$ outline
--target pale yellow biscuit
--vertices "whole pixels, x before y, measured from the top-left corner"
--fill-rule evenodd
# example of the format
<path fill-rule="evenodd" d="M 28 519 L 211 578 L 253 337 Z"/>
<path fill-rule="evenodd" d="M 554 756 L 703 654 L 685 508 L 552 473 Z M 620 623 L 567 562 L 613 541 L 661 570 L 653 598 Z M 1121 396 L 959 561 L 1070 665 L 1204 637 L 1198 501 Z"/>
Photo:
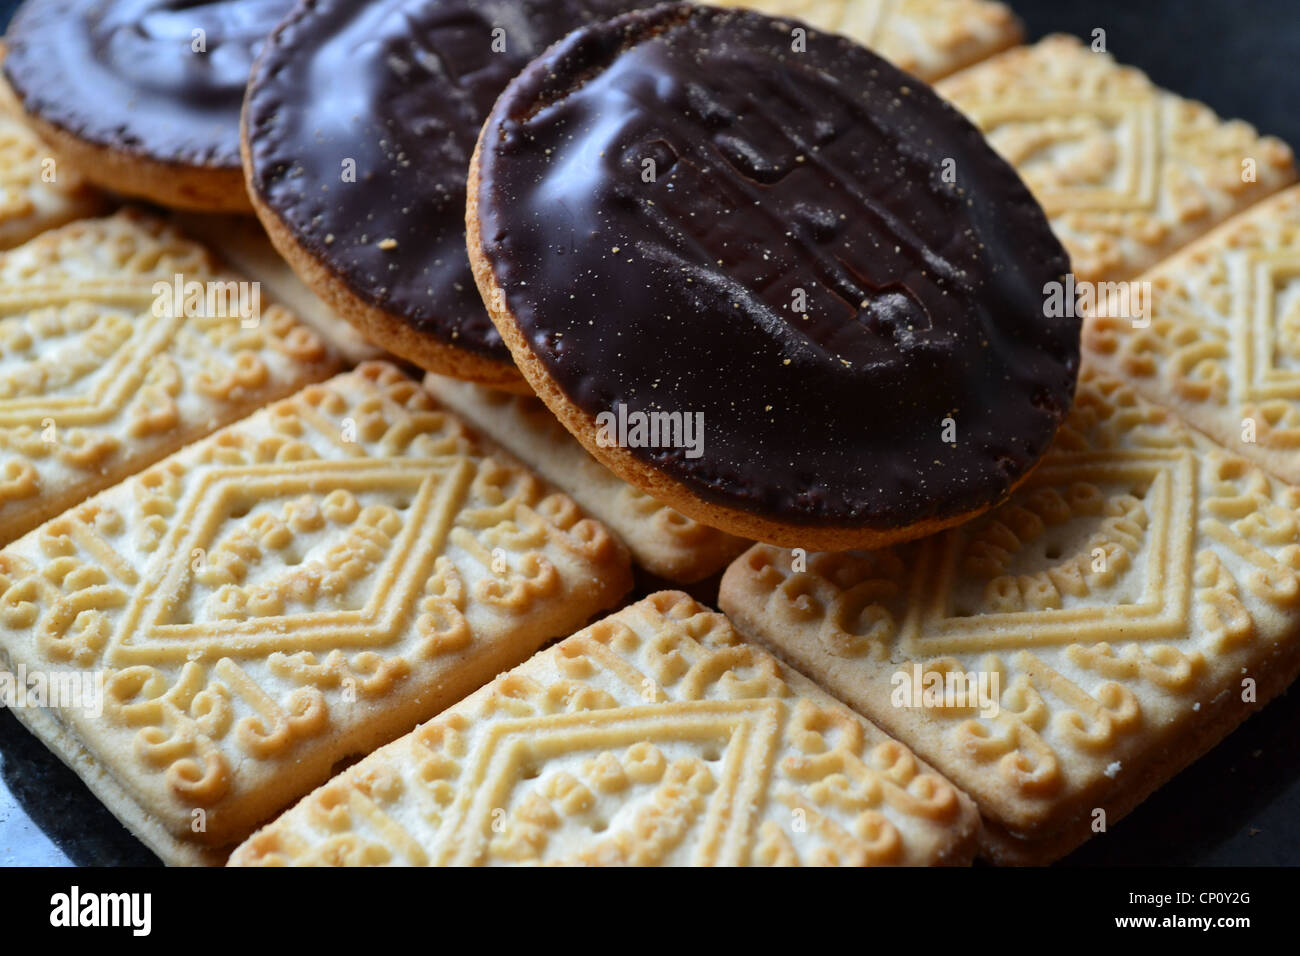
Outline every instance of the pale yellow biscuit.
<path fill-rule="evenodd" d="M 980 0 L 713 0 L 714 6 L 751 8 L 772 16 L 799 18 L 819 29 L 845 35 L 870 48 L 903 69 L 931 82 L 1022 42 L 1022 30 L 1014 14 L 1004 4 Z"/>
<path fill-rule="evenodd" d="M 75 503 L 158 460 L 187 443 L 337 370 L 337 361 L 320 338 L 238 276 L 219 271 L 205 249 L 156 220 L 124 211 L 106 219 L 77 221 L 0 255 L 0 545 Z M 203 309 L 175 308 L 176 291 L 192 284 L 205 293 Z M 223 290 L 211 313 L 207 313 L 207 289 Z"/>
<path fill-rule="evenodd" d="M 1214 444 L 1167 412 L 1086 368 L 1075 410 L 1043 463 L 1010 502 L 966 526 L 908 546 L 883 551 L 809 555 L 757 545 L 724 575 L 720 603 L 742 633 L 759 640 L 913 749 L 975 798 L 986 820 L 984 851 L 1001 862 L 1047 862 L 1109 826 L 1287 685 L 1300 665 L 1300 493 Z M 949 686 L 950 696 L 937 696 L 936 679 Z"/>
<path fill-rule="evenodd" d="M 192 446 L 55 519 L 0 551 L 0 654 L 11 673 L 103 675 L 102 713 L 61 700 L 13 711 L 82 775 L 126 825 L 168 862 L 210 861 L 296 798 L 328 779 L 335 765 L 390 741 L 619 600 L 632 583 L 626 550 L 602 527 L 515 463 L 484 454 L 465 427 L 394 366 L 372 363 L 283 401 Z"/>
<path fill-rule="evenodd" d="M 234 852 L 232 864 L 471 865 L 526 863 L 668 865 L 807 864 L 840 865 L 968 863 L 973 852 L 979 817 L 969 799 L 898 743 L 758 648 L 741 641 L 725 618 L 678 592 L 660 592 L 597 623 L 535 657 L 411 734 L 373 754 L 312 794 Z"/>
<path fill-rule="evenodd" d="M 61 164 L 46 145 L 29 129 L 23 119 L 23 110 L 9 85 L 0 76 L 0 249 L 7 249 L 25 242 L 42 232 L 78 219 L 90 217 L 105 211 L 108 202 L 69 165 Z M 5 45 L 0 41 L 0 62 L 6 53 Z"/>
<path fill-rule="evenodd" d="M 365 339 L 353 325 L 340 317 L 305 285 L 285 260 L 281 258 L 257 219 L 247 216 L 194 213 L 178 213 L 173 216 L 186 232 L 199 238 L 238 271 L 263 283 L 275 298 L 292 308 L 299 317 L 321 335 L 337 353 L 353 364 L 376 359 L 392 359 L 391 355 Z"/>
<path fill-rule="evenodd" d="M 694 584 L 720 571 L 750 543 L 690 519 L 625 482 L 594 459 L 535 396 L 523 397 L 430 373 L 424 384 L 436 397 L 551 482 L 569 493 L 580 505 L 621 537 L 638 565 L 659 578 L 678 584 Z"/>
<path fill-rule="evenodd" d="M 1300 186 L 1279 194 L 1237 217 L 1141 277 L 1149 286 L 1148 314 L 1140 316 L 1090 315 L 1085 324 L 1084 346 L 1089 362 L 1132 384 L 1144 397 L 1172 408 L 1229 449 L 1255 461 L 1290 483 L 1300 484 Z"/>
<path fill-rule="evenodd" d="M 1139 70 L 1118 65 L 1108 53 L 1094 52 L 1073 37 L 1051 36 L 1034 45 L 1011 50 L 941 82 L 935 88 L 965 112 L 984 131 L 991 144 L 1015 166 L 1044 207 L 1057 234 L 1070 252 L 1077 278 L 1094 282 L 1131 278 L 1232 215 L 1296 180 L 1291 148 L 1240 121 L 1223 121 L 1203 104 L 1182 99 L 1153 85 Z"/>
<path fill-rule="evenodd" d="M 100 212 L 107 203 L 69 166 L 60 164 L 46 147 L 6 108 L 5 97 L 6 90 L 0 89 L 0 249 L 8 249 L 27 241 L 42 232 Z"/>

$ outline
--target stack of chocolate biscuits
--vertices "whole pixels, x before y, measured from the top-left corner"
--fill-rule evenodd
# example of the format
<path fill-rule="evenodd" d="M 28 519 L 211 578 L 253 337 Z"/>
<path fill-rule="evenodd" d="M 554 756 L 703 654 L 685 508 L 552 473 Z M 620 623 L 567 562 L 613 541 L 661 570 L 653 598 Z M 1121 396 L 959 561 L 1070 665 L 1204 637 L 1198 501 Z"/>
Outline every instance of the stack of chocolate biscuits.
<path fill-rule="evenodd" d="M 6 36 L 0 166 L 10 193 L 0 224 L 0 669 L 13 710 L 153 852 L 173 864 L 907 865 L 1050 862 L 1106 829 L 1300 674 L 1300 200 L 1291 150 L 1064 36 L 1025 47 L 1010 11 L 988 0 L 756 0 L 712 6 L 615 0 L 242 0 L 26 0 Z M 78 694 L 28 694 L 31 677 Z"/>

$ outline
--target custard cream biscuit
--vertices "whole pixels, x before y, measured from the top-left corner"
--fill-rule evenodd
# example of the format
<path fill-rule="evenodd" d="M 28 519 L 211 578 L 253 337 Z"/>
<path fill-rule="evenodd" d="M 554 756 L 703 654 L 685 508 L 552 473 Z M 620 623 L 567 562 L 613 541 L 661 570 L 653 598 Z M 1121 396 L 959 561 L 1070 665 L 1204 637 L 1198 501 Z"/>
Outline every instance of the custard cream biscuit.
<path fill-rule="evenodd" d="M 581 506 L 621 537 L 638 565 L 659 578 L 679 584 L 694 584 L 722 570 L 749 545 L 746 541 L 696 522 L 621 480 L 591 457 L 536 397 L 519 396 L 432 374 L 425 378 L 425 387 L 441 401 L 548 480 L 569 493 Z"/>
<path fill-rule="evenodd" d="M 104 202 L 72 167 L 60 163 L 54 156 L 7 108 L 6 91 L 0 88 L 0 249 L 8 249 L 27 241 L 45 230 L 58 227 L 74 220 L 96 215 L 104 208 Z"/>
<path fill-rule="evenodd" d="M 714 6 L 729 7 L 744 6 L 772 16 L 798 18 L 821 30 L 843 34 L 868 47 L 906 71 L 931 82 L 1018 44 L 1023 38 L 1022 28 L 1008 6 L 986 0 L 714 0 Z"/>
<path fill-rule="evenodd" d="M 1139 70 L 1118 65 L 1108 53 L 1094 51 L 1071 36 L 1051 36 L 1034 45 L 1011 50 L 941 82 L 936 88 L 979 125 L 992 144 L 1015 166 L 1044 207 L 1070 253 L 1077 279 L 1094 282 L 1130 279 L 1237 212 L 1296 180 L 1292 150 L 1277 139 L 1261 136 L 1245 122 L 1220 120 L 1210 108 L 1159 89 Z"/>
<path fill-rule="evenodd" d="M 1254 461 L 1287 482 L 1300 485 L 1300 189 L 1291 188 L 1235 218 L 1143 276 L 1133 291 L 1146 298 L 1143 311 L 1112 309 L 1104 299 L 1095 303 L 1085 324 L 1084 343 L 1090 362 L 1127 382 L 1148 399 L 1171 408 L 1226 447 Z"/>
<path fill-rule="evenodd" d="M 170 863 L 213 862 L 280 810 L 329 778 L 334 767 L 396 738 L 533 653 L 547 640 L 570 633 L 619 601 L 632 582 L 626 550 L 601 526 L 514 462 L 484 454 L 463 425 L 392 365 L 372 363 L 268 407 L 69 511 L 0 551 L 0 652 L 10 673 L 70 675 L 100 688 L 97 694 L 15 709 L 14 713 L 62 757 L 142 841 Z"/>
<path fill-rule="evenodd" d="M 968 798 L 898 743 L 759 648 L 741 641 L 727 620 L 678 592 L 660 592 L 618 612 L 536 656 L 414 732 L 373 754 L 313 793 L 235 851 L 230 862 L 239 865 L 480 865 L 533 863 L 607 865 L 915 865 L 969 862 L 979 818 Z"/>
<path fill-rule="evenodd" d="M 256 220 L 247 216 L 191 213 L 176 213 L 175 218 L 186 233 L 200 239 L 236 270 L 260 282 L 278 300 L 292 308 L 302 321 L 316 331 L 341 356 L 352 364 L 379 359 L 391 359 L 390 354 L 368 341 L 349 323 L 341 318 L 310 289 L 276 251 L 269 238 Z"/>
<path fill-rule="evenodd" d="M 983 851 L 1000 863 L 1045 863 L 1106 829 L 1289 684 L 1300 667 L 1300 490 L 1284 484 L 1112 381 L 1086 368 L 1075 411 L 1042 465 L 1006 505 L 965 526 L 902 548 L 830 555 L 756 546 L 727 570 L 720 604 L 742 633 L 759 641 L 903 742 L 976 799 L 985 820 Z"/>
<path fill-rule="evenodd" d="M 323 342 L 283 307 L 263 298 L 258 284 L 219 270 L 205 249 L 156 220 L 126 211 L 105 219 L 77 221 L 0 255 L 0 544 L 9 541 L 92 494 L 156 462 L 178 448 L 334 372 L 338 364 Z"/>

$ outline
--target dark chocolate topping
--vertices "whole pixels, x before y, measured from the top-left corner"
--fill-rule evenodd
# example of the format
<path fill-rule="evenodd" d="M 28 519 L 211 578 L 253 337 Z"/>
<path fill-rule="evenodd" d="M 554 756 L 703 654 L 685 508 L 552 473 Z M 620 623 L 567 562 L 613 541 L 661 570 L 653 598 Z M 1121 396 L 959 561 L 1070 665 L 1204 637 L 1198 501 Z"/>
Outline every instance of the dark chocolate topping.
<path fill-rule="evenodd" d="M 307 250 L 368 304 L 405 319 L 412 328 L 449 344 L 510 362 L 509 354 L 487 315 L 470 272 L 464 234 L 466 176 L 479 131 L 497 96 L 525 64 L 575 27 L 649 4 L 616 0 L 306 0 L 272 37 L 249 91 L 248 117 L 253 187 Z M 355 163 L 355 182 L 343 182 L 344 162 Z"/>
<path fill-rule="evenodd" d="M 31 113 L 90 143 L 168 163 L 239 170 L 239 115 L 251 66 L 267 35 L 293 6 L 291 0 L 26 0 L 6 35 L 5 75 Z"/>
<path fill-rule="evenodd" d="M 1079 321 L 1044 317 L 1044 286 L 1068 272 L 1068 257 L 1026 187 L 973 126 L 923 84 L 849 41 L 758 14 L 676 4 L 577 31 L 532 64 L 504 93 L 485 130 L 478 209 L 485 249 L 510 311 L 554 382 L 584 412 L 704 413 L 704 453 L 693 460 L 680 448 L 627 449 L 708 501 L 790 524 L 892 530 L 924 520 L 956 518 L 1000 498 L 1041 457 L 1071 404 L 1078 370 Z M 796 28 L 807 31 L 806 52 L 795 52 Z M 947 418 L 954 419 L 956 445 L 944 442 Z"/>

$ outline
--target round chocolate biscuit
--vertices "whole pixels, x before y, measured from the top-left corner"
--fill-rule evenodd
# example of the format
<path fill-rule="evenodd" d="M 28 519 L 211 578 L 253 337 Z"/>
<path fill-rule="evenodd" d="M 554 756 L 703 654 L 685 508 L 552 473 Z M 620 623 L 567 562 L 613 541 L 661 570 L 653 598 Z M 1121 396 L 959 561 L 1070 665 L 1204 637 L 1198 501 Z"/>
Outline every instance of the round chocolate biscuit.
<path fill-rule="evenodd" d="M 465 179 L 478 133 L 498 94 L 525 64 L 573 28 L 649 4 L 619 0 L 380 0 L 368 4 L 347 0 L 305 0 L 274 33 L 250 83 L 245 119 L 248 184 L 257 212 L 280 251 L 317 293 L 375 342 L 431 371 L 527 391 L 477 292 L 465 251 Z"/>
<path fill-rule="evenodd" d="M 1045 290 L 1069 271 L 1068 257 L 1028 189 L 969 122 L 925 85 L 846 39 L 754 13 L 674 3 L 575 31 L 533 63 L 505 90 L 483 130 L 471 174 L 467 215 L 471 258 L 481 293 L 527 381 L 591 453 L 625 479 L 691 517 L 733 533 L 789 546 L 825 549 L 879 546 L 952 526 L 992 506 L 1023 480 L 1045 452 L 1071 405 L 1078 372 L 1080 322 L 1046 315 Z"/>
<path fill-rule="evenodd" d="M 91 182 L 115 191 L 187 210 L 250 212 L 242 175 L 239 136 L 240 110 L 251 66 L 267 35 L 293 6 L 293 0 L 26 0 L 9 28 L 3 71 L 32 126 Z"/>

